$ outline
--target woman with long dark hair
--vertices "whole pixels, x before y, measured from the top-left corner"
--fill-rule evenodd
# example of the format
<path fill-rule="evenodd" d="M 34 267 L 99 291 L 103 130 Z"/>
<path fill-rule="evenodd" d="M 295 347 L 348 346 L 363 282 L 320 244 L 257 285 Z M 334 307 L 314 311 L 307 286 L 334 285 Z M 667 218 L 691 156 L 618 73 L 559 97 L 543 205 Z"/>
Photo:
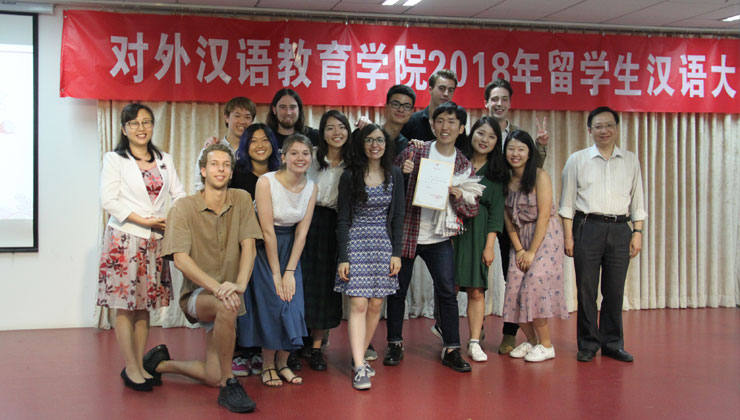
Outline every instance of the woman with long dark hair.
<path fill-rule="evenodd" d="M 553 202 L 552 184 L 546 171 L 538 168 L 539 154 L 531 136 L 526 131 L 516 130 L 509 134 L 504 145 L 508 183 L 508 191 L 505 203 L 505 223 L 507 232 L 511 240 L 511 249 L 503 312 L 504 322 L 517 322 L 528 339 L 508 353 L 511 358 L 522 358 L 530 362 L 539 362 L 554 358 L 555 354 L 546 319 L 557 316 L 567 319 L 568 315 L 564 297 L 563 268 L 563 229 Z"/>
<path fill-rule="evenodd" d="M 405 196 L 402 171 L 393 165 L 393 146 L 387 133 L 376 124 L 367 124 L 352 138 L 353 154 L 353 166 L 342 175 L 339 187 L 339 217 L 337 229 L 339 264 L 334 290 L 346 294 L 350 298 L 349 335 L 354 369 L 353 386 L 357 389 L 370 389 L 370 377 L 376 373 L 365 360 L 364 356 L 379 321 L 381 304 L 385 296 L 395 293 L 398 288 L 397 275 L 401 267 L 401 258 Z"/>
<path fill-rule="evenodd" d="M 151 143 L 155 119 L 150 108 L 143 104 L 133 103 L 123 108 L 121 115 L 121 137 L 114 151 L 104 154 L 101 181 L 101 206 L 110 216 L 105 232 L 100 262 L 97 305 L 116 309 L 115 328 L 116 338 L 126 366 L 120 373 L 125 385 L 137 391 L 151 391 L 153 385 L 161 385 L 161 380 L 154 378 L 143 369 L 143 357 L 148 336 L 149 312 L 168 305 L 172 297 L 172 288 L 168 263 L 161 258 L 161 244 L 165 227 L 165 205 L 186 195 L 177 176 L 172 158 Z"/>
<path fill-rule="evenodd" d="M 321 139 L 315 153 L 315 157 L 307 175 L 319 188 L 315 207 L 302 258 L 305 294 L 305 314 L 306 324 L 311 336 L 308 346 L 310 350 L 309 366 L 315 370 L 322 371 L 327 369 L 327 364 L 323 357 L 321 347 L 322 341 L 329 330 L 338 326 L 341 321 L 342 313 L 341 295 L 333 290 L 337 266 L 337 242 L 336 238 L 337 218 L 337 203 L 339 179 L 349 163 L 350 149 L 349 135 L 350 125 L 345 115 L 338 110 L 329 110 L 321 118 L 319 128 Z"/>
<path fill-rule="evenodd" d="M 475 169 L 476 175 L 481 177 L 480 183 L 486 187 L 479 201 L 480 205 L 477 216 L 464 220 L 464 233 L 453 239 L 455 251 L 455 280 L 460 289 L 466 292 L 468 298 L 467 313 L 470 335 L 468 343 L 468 354 L 474 361 L 482 362 L 487 360 L 487 356 L 481 347 L 480 342 L 485 310 L 485 292 L 488 287 L 488 270 L 495 257 L 494 249 L 497 233 L 503 232 L 503 222 L 504 196 L 503 183 L 506 179 L 503 154 L 500 144 L 502 140 L 500 127 L 496 120 L 485 115 L 472 126 L 468 144 L 469 153 L 467 157 Z"/>

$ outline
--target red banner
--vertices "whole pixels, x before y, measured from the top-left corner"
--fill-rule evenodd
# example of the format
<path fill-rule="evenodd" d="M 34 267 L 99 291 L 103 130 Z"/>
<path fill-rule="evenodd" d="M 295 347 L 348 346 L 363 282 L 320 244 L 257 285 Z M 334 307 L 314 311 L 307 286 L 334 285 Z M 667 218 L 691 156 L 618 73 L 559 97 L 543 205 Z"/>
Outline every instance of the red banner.
<path fill-rule="evenodd" d="M 417 106 L 428 104 L 428 78 L 436 69 L 449 68 L 456 72 L 460 81 L 453 100 L 467 108 L 483 108 L 485 83 L 499 77 L 510 80 L 514 90 L 514 106 L 521 109 L 589 110 L 603 104 L 622 111 L 739 113 L 740 109 L 739 39 L 677 38 L 466 29 L 424 28 L 294 21 L 270 22 L 196 16 L 110 13 L 66 10 L 63 29 L 60 95 L 82 98 L 129 100 L 224 102 L 235 96 L 246 96 L 258 103 L 269 103 L 275 91 L 286 86 L 297 90 L 306 104 L 376 106 L 384 104 L 387 89 L 395 83 L 406 83 L 417 92 Z"/>

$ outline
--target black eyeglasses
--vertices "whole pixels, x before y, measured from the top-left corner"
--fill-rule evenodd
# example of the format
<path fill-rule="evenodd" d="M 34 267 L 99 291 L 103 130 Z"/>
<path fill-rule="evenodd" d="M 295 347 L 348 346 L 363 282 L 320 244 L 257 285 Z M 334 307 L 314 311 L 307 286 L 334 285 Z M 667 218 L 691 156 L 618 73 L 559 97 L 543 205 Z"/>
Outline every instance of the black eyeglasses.
<path fill-rule="evenodd" d="M 408 111 L 412 110 L 413 106 L 411 104 L 407 103 L 403 103 L 403 104 L 395 100 L 394 100 L 389 103 L 390 105 L 393 109 L 397 109 L 402 108 L 404 111 Z"/>
<path fill-rule="evenodd" d="M 367 145 L 371 145 L 373 142 L 379 145 L 384 145 L 386 141 L 384 137 L 380 137 L 374 138 L 368 137 L 364 139 L 364 143 Z"/>

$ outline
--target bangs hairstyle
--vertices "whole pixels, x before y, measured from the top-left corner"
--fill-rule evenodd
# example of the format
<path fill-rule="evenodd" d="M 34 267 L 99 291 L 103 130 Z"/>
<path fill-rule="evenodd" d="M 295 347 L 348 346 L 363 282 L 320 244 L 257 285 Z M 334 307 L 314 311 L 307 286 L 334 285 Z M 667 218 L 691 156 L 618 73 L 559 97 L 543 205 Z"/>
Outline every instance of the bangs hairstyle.
<path fill-rule="evenodd" d="M 229 147 L 220 143 L 216 143 L 209 146 L 204 150 L 198 162 L 199 169 L 205 168 L 207 164 L 208 158 L 209 153 L 213 151 L 221 151 L 227 153 L 230 158 L 232 171 L 235 165 L 235 159 L 234 155 Z M 200 173 L 201 183 L 205 185 L 205 177 Z"/>
<path fill-rule="evenodd" d="M 365 139 L 377 130 L 381 131 L 385 140 L 385 149 L 383 155 L 380 160 L 380 165 L 383 171 L 384 178 L 383 183 L 384 189 L 388 189 L 391 179 L 391 173 L 393 165 L 394 150 L 394 146 L 390 140 L 389 134 L 380 126 L 376 124 L 368 124 L 352 136 L 352 147 L 353 151 L 351 193 L 351 205 L 367 202 L 367 193 L 365 189 L 366 184 L 364 178 L 369 166 L 368 159 L 365 152 Z"/>
<path fill-rule="evenodd" d="M 289 88 L 284 88 L 277 91 L 272 100 L 267 116 L 266 123 L 271 129 L 276 130 L 279 124 L 276 113 L 272 109 L 277 106 L 277 102 L 285 96 L 290 96 L 296 101 L 299 113 L 294 127 L 296 132 L 303 133 L 305 128 L 305 119 L 302 101 L 297 92 Z"/>
<path fill-rule="evenodd" d="M 341 155 L 346 166 L 350 162 L 351 154 L 351 127 L 347 118 L 343 113 L 337 110 L 329 110 L 322 115 L 319 126 L 319 132 L 321 139 L 318 145 L 316 154 L 319 167 L 319 171 L 326 169 L 328 165 L 324 158 L 327 156 L 329 147 L 324 134 L 328 120 L 331 117 L 337 119 L 340 123 L 344 125 L 347 131 L 347 139 L 341 149 Z"/>
<path fill-rule="evenodd" d="M 508 135 L 504 144 L 504 149 L 505 151 L 511 140 L 517 140 L 525 144 L 529 150 L 528 157 L 522 176 L 520 183 L 520 191 L 527 193 L 532 192 L 536 184 L 537 168 L 538 170 L 537 163 L 539 162 L 540 156 L 532 138 L 526 131 L 520 130 L 515 130 Z M 507 177 L 506 184 L 510 181 L 512 169 L 507 159 L 505 160 L 506 172 Z M 508 191 L 507 187 L 504 191 Z"/>
<path fill-rule="evenodd" d="M 309 150 L 313 150 L 313 145 L 311 141 L 304 135 L 299 133 L 295 133 L 290 135 L 284 140 L 282 149 L 280 151 L 281 155 L 285 155 L 295 143 L 301 143 L 305 145 Z M 284 162 L 281 162 L 280 166 L 280 170 L 284 170 L 286 166 Z"/>
<path fill-rule="evenodd" d="M 487 170 L 484 176 L 490 180 L 502 183 L 506 181 L 506 169 L 505 162 L 501 146 L 503 142 L 502 133 L 499 125 L 495 119 L 489 116 L 483 116 L 472 126 L 469 137 L 469 143 L 471 146 L 471 150 L 467 157 L 471 158 L 473 154 L 472 142 L 475 131 L 483 125 L 489 125 L 498 139 L 492 150 L 487 156 Z"/>
<path fill-rule="evenodd" d="M 241 108 L 246 110 L 251 113 L 252 119 L 253 122 L 256 118 L 256 106 L 254 102 L 248 98 L 239 96 L 241 97 L 235 97 L 229 100 L 226 104 L 224 110 L 224 115 L 227 119 L 233 111 L 237 108 Z M 228 127 L 228 122 L 225 122 L 226 127 Z"/>
<path fill-rule="evenodd" d="M 140 103 L 130 103 L 124 107 L 121 113 L 121 125 L 122 129 L 125 129 L 128 122 L 136 119 L 139 111 L 143 109 L 149 113 L 153 124 L 152 131 L 155 121 L 154 114 L 148 106 Z M 131 151 L 129 139 L 122 130 L 119 141 L 114 150 L 117 154 L 127 159 L 131 155 L 136 160 L 140 160 L 139 158 L 135 157 Z M 147 144 L 147 150 L 150 156 L 149 162 L 153 162 L 155 158 L 160 159 L 162 158 L 162 153 L 150 140 Z"/>
<path fill-rule="evenodd" d="M 268 171 L 276 171 L 280 166 L 280 160 L 278 154 L 279 147 L 273 131 L 264 123 L 255 123 L 247 127 L 240 139 L 239 147 L 236 152 L 236 169 L 242 172 L 250 172 L 254 169 L 249 153 L 249 149 L 254 133 L 260 130 L 264 132 L 268 139 L 272 148 L 272 152 L 268 158 Z"/>

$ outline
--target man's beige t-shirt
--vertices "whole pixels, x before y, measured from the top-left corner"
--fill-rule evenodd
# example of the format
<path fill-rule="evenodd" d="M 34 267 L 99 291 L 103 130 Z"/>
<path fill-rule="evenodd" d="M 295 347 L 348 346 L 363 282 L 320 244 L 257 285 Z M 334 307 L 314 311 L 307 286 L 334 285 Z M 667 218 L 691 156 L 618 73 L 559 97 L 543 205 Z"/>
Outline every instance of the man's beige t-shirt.
<path fill-rule="evenodd" d="M 222 210 L 217 213 L 208 208 L 200 192 L 176 201 L 167 218 L 166 227 L 162 249 L 162 256 L 171 261 L 175 253 L 187 253 L 201 269 L 220 283 L 226 281 L 235 282 L 238 274 L 241 254 L 240 242 L 248 238 L 263 239 L 250 194 L 245 191 L 237 189 L 228 189 L 226 201 Z M 185 276 L 180 296 L 180 305 L 190 322 L 198 321 L 188 315 L 185 307 L 192 292 L 199 286 Z M 245 314 L 243 299 L 240 314 Z M 212 293 L 205 289 L 203 293 Z"/>

